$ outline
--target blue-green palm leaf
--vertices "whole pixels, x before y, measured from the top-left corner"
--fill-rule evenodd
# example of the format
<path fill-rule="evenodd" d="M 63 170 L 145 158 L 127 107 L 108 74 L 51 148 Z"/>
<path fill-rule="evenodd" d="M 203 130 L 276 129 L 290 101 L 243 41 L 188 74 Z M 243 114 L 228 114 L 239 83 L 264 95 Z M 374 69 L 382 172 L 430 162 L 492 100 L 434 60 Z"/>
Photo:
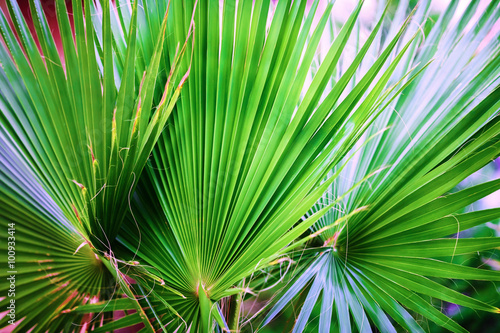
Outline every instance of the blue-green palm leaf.
<path fill-rule="evenodd" d="M 334 202 L 339 202 L 312 227 L 313 236 L 319 235 L 321 247 L 316 252 L 317 257 L 293 283 L 266 317 L 264 325 L 278 314 L 306 285 L 311 284 L 293 331 L 300 332 L 305 329 L 316 302 L 321 306 L 319 326 L 309 330 L 350 332 L 354 330 L 370 332 L 375 328 L 383 332 L 395 332 L 402 328 L 409 331 L 423 330 L 409 312 L 418 314 L 451 331 L 460 332 L 466 331 L 431 304 L 430 297 L 474 309 L 499 313 L 498 304 L 488 304 L 457 292 L 437 282 L 436 278 L 499 281 L 499 272 L 452 264 L 449 259 L 465 254 L 497 248 L 500 244 L 499 238 L 458 239 L 460 231 L 500 218 L 500 208 L 461 214 L 463 208 L 500 189 L 500 180 L 494 180 L 452 193 L 452 189 L 464 179 L 500 155 L 499 99 L 500 95 L 498 63 L 500 59 L 497 35 L 486 43 L 481 42 L 499 19 L 500 11 L 498 4 L 492 3 L 482 12 L 472 29 L 465 30 L 477 6 L 474 1 L 454 25 L 449 23 L 458 3 L 453 1 L 407 60 L 406 65 L 420 68 L 429 61 L 434 60 L 402 92 L 379 117 L 365 136 L 373 138 L 358 150 L 310 214 Z M 429 3 L 423 3 L 417 11 L 427 12 Z M 407 4 L 401 2 L 397 12 L 405 12 Z M 352 188 L 360 180 L 362 185 Z"/>

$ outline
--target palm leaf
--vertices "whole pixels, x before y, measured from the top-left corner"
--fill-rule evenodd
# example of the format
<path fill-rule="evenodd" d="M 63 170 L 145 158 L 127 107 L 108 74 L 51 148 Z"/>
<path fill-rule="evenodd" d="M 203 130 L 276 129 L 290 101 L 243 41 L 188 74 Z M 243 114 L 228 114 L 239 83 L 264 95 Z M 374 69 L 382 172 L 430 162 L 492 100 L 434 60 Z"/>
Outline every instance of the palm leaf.
<path fill-rule="evenodd" d="M 6 309 L 11 299 L 15 299 L 15 317 L 3 316 L 0 326 L 8 326 L 11 319 L 18 322 L 16 330 L 24 332 L 36 326 L 35 331 L 43 331 L 49 328 L 51 332 L 80 330 L 82 325 L 89 327 L 99 324 L 102 319 L 109 320 L 109 316 L 104 318 L 98 311 L 90 320 L 81 314 L 73 316 L 68 320 L 62 320 L 59 313 L 79 304 L 88 304 L 96 301 L 96 295 L 108 300 L 117 290 L 113 290 L 112 277 L 99 258 L 86 243 L 85 239 L 63 214 L 61 210 L 39 184 L 29 165 L 21 160 L 12 139 L 2 130 L 0 138 L 1 162 L 1 201 L 2 207 L 0 220 L 2 227 L 2 236 L 9 242 L 2 242 L 1 248 L 6 254 L 9 246 L 14 246 L 15 258 L 7 271 L 3 269 L 1 276 L 3 281 L 14 274 L 15 279 L 12 297 L 4 297 L 0 303 Z M 1 283 L 2 294 L 8 296 L 11 283 Z M 14 230 L 9 235 L 7 230 Z"/>
<path fill-rule="evenodd" d="M 187 328 L 199 326 L 201 331 L 209 331 L 221 299 L 241 291 L 236 286 L 239 281 L 266 266 L 280 255 L 280 251 L 301 234 L 321 216 L 321 212 L 297 225 L 298 220 L 306 213 L 334 179 L 322 181 L 334 165 L 340 162 L 375 117 L 384 97 L 392 96 L 395 86 L 389 87 L 388 83 L 406 51 L 411 46 L 412 38 L 395 53 L 395 48 L 409 21 L 405 22 L 355 87 L 344 99 L 340 98 L 359 66 L 376 35 L 375 31 L 350 67 L 332 88 L 324 94 L 354 27 L 361 8 L 361 2 L 337 36 L 308 89 L 304 87 L 331 9 L 331 3 L 313 31 L 312 24 L 318 1 L 307 14 L 305 2 L 278 2 L 273 16 L 269 16 L 270 1 L 241 2 L 235 5 L 211 1 L 199 4 L 194 16 L 195 31 L 191 62 L 185 61 L 184 67 L 190 66 L 190 77 L 163 134 L 153 152 L 152 164 L 148 169 L 148 179 L 141 179 L 133 210 L 134 214 L 118 239 L 152 276 L 137 281 L 152 296 L 147 298 L 163 323 L 182 317 Z M 189 22 L 195 3 L 188 2 L 181 6 L 171 3 L 172 14 L 181 21 L 171 29 L 180 41 L 186 34 L 177 27 Z M 153 281 L 162 281 L 181 295 L 158 285 Z M 134 235 L 140 231 L 140 243 Z M 166 304 L 173 307 L 177 313 L 173 313 Z M 148 221 L 139 226 L 136 221 Z"/>
<path fill-rule="evenodd" d="M 52 329 L 78 330 L 82 315 L 69 311 L 67 315 L 59 316 L 61 312 L 79 304 L 112 297 L 119 286 L 130 297 L 134 297 L 126 280 L 118 270 L 113 250 L 114 241 L 128 210 L 130 196 L 179 95 L 186 76 L 179 75 L 179 64 L 187 46 L 177 48 L 175 54 L 169 55 L 164 51 L 167 25 L 167 11 L 163 12 L 154 37 L 143 38 L 137 33 L 138 17 L 138 1 L 134 2 L 130 19 L 125 26 L 111 20 L 111 12 L 116 10 L 111 2 L 103 1 L 101 6 L 89 1 L 73 1 L 73 15 L 69 15 L 64 1 L 56 1 L 56 11 L 63 48 L 63 60 L 59 55 L 40 2 L 36 0 L 30 3 L 36 33 L 32 35 L 17 3 L 13 0 L 8 2 L 9 13 L 0 13 L 1 46 L 0 50 L 1 98 L 1 127 L 6 141 L 5 152 L 14 156 L 29 176 L 19 186 L 20 175 L 15 172 L 15 165 L 3 164 L 2 170 L 5 174 L 0 185 L 0 190 L 10 209 L 16 212 L 16 226 L 19 231 L 17 246 L 20 288 L 29 283 L 43 303 L 28 301 L 21 306 L 16 320 L 22 320 L 28 313 L 30 317 L 17 327 L 20 332 L 34 327 L 37 332 Z M 139 319 L 152 329 L 140 304 L 136 302 Z M 39 304 L 50 304 L 50 316 L 32 308 L 43 309 Z M 94 27 L 91 20 L 96 14 L 103 18 L 100 27 Z M 58 259 L 46 263 L 38 257 L 46 253 Z M 2 210 L 3 223 L 13 222 L 14 217 Z M 28 263 L 41 261 L 40 271 L 33 272 Z M 87 325 L 97 327 L 103 323 L 98 318 Z M 138 47 L 149 48 L 148 58 L 144 59 L 144 51 Z M 120 33 L 126 41 L 121 44 L 116 42 Z M 142 67 L 138 66 L 137 55 L 142 54 Z M 35 198 L 50 196 L 39 203 Z M 55 298 L 53 294 L 62 289 L 62 293 Z M 158 77 L 160 71 L 169 74 Z M 39 227 L 44 233 L 35 234 Z M 38 40 L 42 51 L 35 46 Z M 13 23 L 13 30 L 9 24 L 9 17 Z M 45 274 L 49 265 L 52 272 Z M 51 238 L 50 245 L 43 241 Z"/>
<path fill-rule="evenodd" d="M 360 149 L 341 173 L 341 178 L 335 181 L 309 214 L 322 210 L 341 195 L 343 199 L 311 228 L 324 244 L 315 254 L 316 258 L 284 293 L 264 320 L 266 325 L 310 282 L 309 295 L 298 316 L 294 331 L 304 331 L 315 303 L 321 304 L 319 332 L 329 332 L 334 323 L 340 332 L 350 332 L 355 325 L 359 331 L 370 332 L 375 327 L 382 332 L 395 332 L 402 328 L 409 331 L 424 331 L 405 308 L 424 317 L 451 331 L 462 332 L 467 331 L 432 305 L 429 297 L 475 309 L 499 313 L 498 308 L 455 291 L 437 282 L 436 278 L 499 281 L 500 273 L 449 263 L 454 256 L 492 249 L 500 245 L 498 238 L 459 239 L 458 234 L 462 231 L 500 217 L 498 209 L 455 214 L 472 203 L 500 189 L 499 181 L 495 180 L 456 192 L 449 192 L 464 179 L 500 155 L 498 116 L 500 108 L 498 78 L 499 50 L 495 38 L 478 50 L 479 44 L 499 18 L 500 10 L 497 4 L 490 4 L 479 17 L 474 28 L 467 31 L 463 29 L 476 8 L 473 2 L 454 26 L 448 24 L 456 9 L 457 2 L 453 1 L 404 64 L 422 69 L 421 74 L 408 84 L 376 121 L 366 135 L 374 135 L 382 128 L 390 127 Z M 370 174 L 374 174 L 366 183 L 343 195 L 355 183 Z M 426 18 L 428 3 L 420 6 L 414 18 Z M 361 206 L 368 208 L 345 219 L 341 218 Z M 407 4 L 401 2 L 398 11 L 406 11 Z M 427 67 L 421 67 L 433 58 L 433 62 Z"/>

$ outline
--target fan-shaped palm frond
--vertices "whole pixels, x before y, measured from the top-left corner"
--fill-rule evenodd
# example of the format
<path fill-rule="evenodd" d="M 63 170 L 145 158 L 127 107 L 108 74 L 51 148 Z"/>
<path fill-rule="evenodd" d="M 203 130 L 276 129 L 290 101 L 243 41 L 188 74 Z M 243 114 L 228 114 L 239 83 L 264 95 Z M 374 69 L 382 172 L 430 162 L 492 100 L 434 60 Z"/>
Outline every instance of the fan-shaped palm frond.
<path fill-rule="evenodd" d="M 31 34 L 17 1 L 8 1 L 9 14 L 0 14 L 0 30 L 2 34 L 0 53 L 1 120 L 6 156 L 2 163 L 3 176 L 0 191 L 9 208 L 2 212 L 2 222 L 16 224 L 17 275 L 19 304 L 17 321 L 29 315 L 18 327 L 20 331 L 33 327 L 38 331 L 65 329 L 80 330 L 72 324 L 81 322 L 81 314 L 57 316 L 62 312 L 93 298 L 107 300 L 113 296 L 119 282 L 128 296 L 134 296 L 118 270 L 112 245 L 128 210 L 130 196 L 177 99 L 186 76 L 179 75 L 178 63 L 186 49 L 186 43 L 177 48 L 174 55 L 164 52 L 168 12 L 164 11 L 154 37 L 137 34 L 138 16 L 148 8 L 134 1 L 128 22 L 112 22 L 114 8 L 111 2 L 103 1 L 102 8 L 90 1 L 73 1 L 73 14 L 69 15 L 64 1 L 56 1 L 56 11 L 63 48 L 63 61 L 59 55 L 40 1 L 30 2 L 36 34 Z M 102 17 L 100 26 L 93 27 L 92 17 Z M 22 165 L 27 175 L 16 173 L 17 165 Z M 38 296 L 25 302 L 29 290 Z M 50 315 L 43 314 L 41 304 L 46 304 Z M 102 323 L 98 318 L 89 325 L 98 326 Z M 147 318 L 142 315 L 142 321 L 149 326 Z M 2 281 L 2 291 L 9 287 Z M 35 260 L 38 255 L 49 258 Z M 10 161 L 14 153 L 18 160 Z M 135 309 L 142 313 L 140 304 Z M 4 298 L 2 306 L 10 299 Z"/>
<path fill-rule="evenodd" d="M 429 297 L 484 311 L 499 312 L 498 308 L 457 292 L 437 282 L 436 278 L 499 281 L 500 272 L 472 268 L 451 263 L 450 258 L 472 252 L 488 250 L 500 246 L 499 238 L 466 239 L 458 237 L 461 231 L 500 217 L 500 208 L 459 214 L 460 210 L 483 197 L 500 189 L 500 180 L 494 180 L 455 192 L 449 193 L 458 183 L 500 155 L 499 126 L 500 95 L 498 63 L 500 56 L 497 38 L 480 44 L 500 16 L 500 6 L 492 2 L 474 22 L 470 21 L 478 3 L 473 2 L 455 24 L 449 24 L 458 4 L 453 1 L 408 60 L 409 65 L 416 64 L 418 69 L 433 58 L 433 62 L 392 102 L 391 107 L 384 111 L 366 135 L 372 135 L 387 127 L 391 127 L 362 146 L 311 213 L 318 211 L 343 196 L 339 203 L 319 220 L 311 230 L 322 239 L 323 246 L 316 250 L 316 258 L 291 285 L 267 316 L 264 325 L 278 314 L 306 285 L 311 284 L 294 328 L 294 333 L 303 331 L 317 301 L 321 304 L 319 332 L 329 332 L 333 326 L 340 332 L 360 331 L 369 333 L 374 327 L 383 332 L 397 332 L 399 327 L 409 331 L 424 331 L 407 310 L 417 313 L 443 327 L 456 332 L 467 331 L 429 303 Z M 368 176 L 372 175 L 363 185 L 350 190 L 352 185 Z M 358 214 L 349 214 L 360 207 L 369 207 Z M 397 12 L 404 12 L 408 5 L 402 2 Z M 428 11 L 428 6 L 422 5 L 417 11 Z M 475 24 L 468 30 L 466 24 Z"/>
<path fill-rule="evenodd" d="M 282 249 L 311 226 L 321 216 L 323 210 L 303 222 L 297 223 L 334 180 L 322 181 L 333 165 L 339 163 L 374 119 L 387 96 L 393 96 L 396 85 L 389 87 L 388 83 L 413 39 L 401 46 L 399 53 L 394 50 L 409 21 L 401 23 L 399 30 L 345 98 L 340 99 L 381 27 L 381 20 L 349 68 L 328 91 L 328 85 L 354 27 L 361 8 L 360 3 L 339 33 L 317 71 L 309 88 L 303 88 L 332 7 L 331 3 L 313 30 L 312 25 L 318 2 L 306 14 L 306 2 L 284 1 L 278 3 L 271 17 L 269 1 L 241 2 L 236 6 L 210 1 L 198 5 L 194 20 L 195 32 L 190 76 L 174 112 L 153 153 L 152 165 L 148 170 L 149 180 L 144 180 L 143 190 L 139 191 L 134 215 L 120 236 L 122 242 L 154 278 L 144 287 L 154 295 L 149 301 L 158 303 L 156 313 L 171 312 L 168 306 L 173 306 L 188 326 L 200 324 L 203 331 L 210 331 L 212 314 L 221 326 L 226 325 L 220 317 L 220 299 L 242 291 L 236 285 L 242 279 L 275 260 Z M 194 8 L 194 1 L 181 5 L 173 3 L 171 9 L 174 16 L 187 22 Z M 141 231 L 140 245 L 134 233 L 137 229 L 136 221 L 148 221 Z M 182 295 L 174 294 L 164 286 L 172 287 Z M 154 281 L 161 281 L 166 284 L 153 286 Z M 156 195 L 159 204 L 145 204 L 155 201 Z M 181 40 L 186 37 L 181 34 L 176 36 Z M 153 187 L 155 194 L 146 192 Z"/>
<path fill-rule="evenodd" d="M 9 284 L 1 283 L 1 293 L 5 296 L 0 303 L 5 310 L 13 299 L 13 316 L 8 315 L 2 318 L 1 327 L 7 326 L 9 321 L 24 318 L 16 327 L 18 331 L 26 331 L 35 326 L 41 329 L 51 327 L 52 332 L 80 330 L 82 326 L 90 327 L 101 321 L 102 317 L 96 316 L 93 322 L 86 322 L 82 315 L 73 317 L 71 321 L 66 321 L 59 317 L 60 312 L 79 304 L 94 302 L 97 294 L 106 299 L 112 296 L 113 290 L 107 289 L 114 285 L 109 283 L 112 277 L 100 260 L 88 246 L 80 247 L 85 241 L 73 225 L 69 222 L 55 203 L 39 185 L 29 166 L 17 156 L 14 144 L 3 131 L 0 135 L 0 163 L 1 167 L 0 180 L 3 185 L 0 200 L 3 207 L 0 214 L 0 221 L 2 229 L 2 238 L 8 240 L 0 245 L 4 253 L 12 252 L 12 257 L 6 270 L 2 270 L 1 275 L 2 280 L 13 277 Z"/>

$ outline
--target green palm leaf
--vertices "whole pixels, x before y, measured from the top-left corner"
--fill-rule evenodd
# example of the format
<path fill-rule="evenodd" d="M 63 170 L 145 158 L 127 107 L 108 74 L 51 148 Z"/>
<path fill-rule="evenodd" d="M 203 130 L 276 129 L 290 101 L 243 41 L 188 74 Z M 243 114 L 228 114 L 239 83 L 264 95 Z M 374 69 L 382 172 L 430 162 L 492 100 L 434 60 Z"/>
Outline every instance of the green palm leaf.
<path fill-rule="evenodd" d="M 319 234 L 324 244 L 316 253 L 316 258 L 276 303 L 263 322 L 268 323 L 310 282 L 309 293 L 295 324 L 294 331 L 303 332 L 316 302 L 321 305 L 319 332 L 329 332 L 333 325 L 341 332 L 359 331 L 370 332 L 375 327 L 382 332 L 396 332 L 400 327 L 411 332 L 423 330 L 405 308 L 410 310 L 453 332 L 465 332 L 463 328 L 434 307 L 429 301 L 429 297 L 484 311 L 499 312 L 498 307 L 471 298 L 438 283 L 434 278 L 498 281 L 500 273 L 453 264 L 448 261 L 455 256 L 497 248 L 500 244 L 498 238 L 463 239 L 457 236 L 462 231 L 500 217 L 498 209 L 456 214 L 462 209 L 500 188 L 500 182 L 495 180 L 453 193 L 449 193 L 458 183 L 500 155 L 498 116 L 500 108 L 498 78 L 499 49 L 495 38 L 478 50 L 481 41 L 499 18 L 500 10 L 493 2 L 482 13 L 473 29 L 463 30 L 475 9 L 473 2 L 454 27 L 448 24 L 458 4 L 453 1 L 430 31 L 425 40 L 420 40 L 419 47 L 406 61 L 407 65 L 421 67 L 434 57 L 433 62 L 395 98 L 388 109 L 384 111 L 366 135 L 374 135 L 382 128 L 391 127 L 365 144 L 341 172 L 341 178 L 335 181 L 310 214 L 320 211 L 342 195 L 342 200 L 313 226 L 313 236 Z M 343 195 L 350 187 L 369 174 L 373 175 L 364 184 Z M 420 6 L 414 18 L 427 17 L 428 3 Z M 368 208 L 346 218 L 349 213 L 361 206 Z M 397 12 L 405 12 L 407 4 L 401 2 Z"/>
<path fill-rule="evenodd" d="M 23 303 L 16 318 L 20 320 L 29 314 L 30 318 L 18 326 L 19 331 L 35 327 L 35 331 L 57 330 L 63 327 L 65 331 L 79 330 L 83 315 L 66 310 L 90 300 L 108 300 L 119 290 L 131 297 L 135 297 L 120 271 L 112 249 L 116 236 L 129 209 L 129 198 L 180 93 L 186 74 L 179 75 L 179 65 L 187 45 L 177 47 L 175 55 L 164 52 L 168 17 L 164 10 L 154 38 L 137 33 L 139 11 L 137 1 L 133 4 L 129 21 L 121 25 L 112 21 L 114 6 L 109 1 L 102 1 L 102 7 L 90 1 L 73 1 L 73 16 L 69 15 L 64 1 L 56 1 L 56 12 L 62 41 L 64 60 L 58 52 L 39 0 L 30 3 L 36 34 L 31 35 L 17 1 L 8 1 L 9 14 L 1 12 L 0 19 L 2 45 L 0 49 L 1 123 L 8 147 L 5 152 L 17 157 L 30 176 L 19 185 L 20 176 L 15 172 L 15 166 L 8 164 L 1 165 L 5 175 L 0 185 L 0 191 L 11 209 L 16 212 L 16 217 L 2 210 L 5 224 L 15 222 L 19 231 L 16 250 L 19 269 L 17 277 L 24 299 L 25 285 L 33 285 L 30 290 L 37 293 L 37 298 Z M 53 262 L 41 260 L 39 271 L 34 272 L 28 267 L 39 260 L 33 259 L 46 254 L 54 257 Z M 139 319 L 152 329 L 139 303 L 135 302 Z M 92 20 L 96 15 L 102 17 L 102 23 L 94 27 Z M 97 317 L 87 328 L 101 326 L 101 320 Z M 46 303 L 50 315 L 32 308 L 43 309 Z M 51 197 L 38 204 L 36 197 Z M 14 31 L 9 24 L 8 17 L 14 22 Z M 41 51 L 36 47 L 36 40 L 40 43 Z M 116 42 L 121 34 L 123 43 Z M 148 48 L 147 59 L 143 48 Z M 159 77 L 159 71 L 168 73 Z M 52 239 L 48 245 L 44 238 Z M 7 285 L 2 281 L 2 291 Z M 141 6 L 141 13 L 148 8 Z M 36 236 L 36 230 L 44 231 Z M 62 289 L 61 295 L 53 295 Z M 63 311 L 70 314 L 59 316 Z M 108 312 L 106 319 L 113 318 Z"/>
<path fill-rule="evenodd" d="M 220 326 L 226 326 L 219 314 L 220 300 L 242 290 L 236 287 L 239 281 L 266 266 L 280 255 L 280 251 L 306 230 L 321 216 L 322 212 L 298 224 L 299 218 L 305 214 L 335 178 L 322 182 L 332 166 L 339 163 L 374 119 L 385 97 L 392 96 L 396 86 L 389 87 L 388 83 L 413 39 L 401 46 L 400 53 L 394 50 L 409 21 L 405 21 L 359 82 L 345 98 L 340 99 L 376 36 L 374 32 L 349 68 L 327 94 L 322 97 L 352 32 L 361 8 L 361 2 L 337 36 L 308 89 L 304 88 L 316 50 L 329 18 L 331 3 L 313 31 L 312 24 L 318 2 L 314 3 L 309 13 L 305 14 L 306 2 L 278 2 L 274 15 L 269 19 L 269 1 L 243 2 L 234 7 L 229 2 L 221 6 L 217 0 L 198 4 L 194 22 L 196 29 L 191 62 L 185 61 L 184 67 L 191 65 L 190 77 L 162 136 L 153 152 L 152 164 L 137 194 L 133 216 L 118 239 L 152 276 L 138 281 L 151 296 L 147 298 L 164 324 L 181 315 L 187 327 L 200 325 L 201 331 L 209 331 L 214 317 Z M 190 20 L 195 2 L 188 2 L 181 6 L 172 2 L 171 9 L 182 25 Z M 180 41 L 186 36 L 175 26 L 172 30 Z M 139 227 L 140 243 L 134 233 L 138 232 L 137 221 L 148 221 Z M 176 294 L 164 287 L 169 286 L 181 294 Z M 153 281 L 163 281 L 165 286 L 159 286 Z M 213 24 L 221 19 L 223 25 Z M 268 19 L 272 21 L 266 31 Z M 170 305 L 178 312 L 173 314 Z"/>
<path fill-rule="evenodd" d="M 2 242 L 1 248 L 6 254 L 9 246 L 14 246 L 15 258 L 13 265 L 7 270 L 2 270 L 1 277 L 3 281 L 14 274 L 14 287 L 10 293 L 11 284 L 2 282 L 1 289 L 2 295 L 13 297 L 4 297 L 0 303 L 5 310 L 11 299 L 15 300 L 15 317 L 3 316 L 0 327 L 9 326 L 9 321 L 24 318 L 15 328 L 19 331 L 26 331 L 33 327 L 40 331 L 50 328 L 51 332 L 80 330 L 82 326 L 91 327 L 98 324 L 103 319 L 100 313 L 96 313 L 91 322 L 81 314 L 74 316 L 69 321 L 57 316 L 63 311 L 79 304 L 84 304 L 95 301 L 98 295 L 105 299 L 112 297 L 114 293 L 111 275 L 89 246 L 84 246 L 85 239 L 63 214 L 61 210 L 42 188 L 26 163 L 21 160 L 16 152 L 15 144 L 3 130 L 0 135 L 1 169 L 0 178 L 2 188 L 0 221 L 2 228 L 2 237 L 10 242 Z M 8 234 L 9 226 L 14 232 Z"/>

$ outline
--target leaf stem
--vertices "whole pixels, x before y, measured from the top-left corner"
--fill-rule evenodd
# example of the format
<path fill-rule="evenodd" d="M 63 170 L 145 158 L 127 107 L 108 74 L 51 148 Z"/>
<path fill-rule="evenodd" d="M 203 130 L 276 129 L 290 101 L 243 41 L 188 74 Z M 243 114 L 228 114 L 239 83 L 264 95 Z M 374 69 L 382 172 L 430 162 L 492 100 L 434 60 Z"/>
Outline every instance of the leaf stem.
<path fill-rule="evenodd" d="M 205 333 L 211 333 L 211 318 L 210 314 L 212 305 L 210 300 L 204 289 L 202 284 L 200 281 L 198 288 L 198 292 L 200 312 L 201 317 L 200 328 L 200 332 Z"/>
<path fill-rule="evenodd" d="M 243 300 L 243 291 L 242 291 L 237 294 L 231 297 L 229 317 L 229 321 L 228 325 L 231 332 L 239 332 L 239 324 L 240 320 L 241 307 Z M 243 280 L 239 285 L 239 287 L 244 287 L 245 280 L 243 278 Z"/>

